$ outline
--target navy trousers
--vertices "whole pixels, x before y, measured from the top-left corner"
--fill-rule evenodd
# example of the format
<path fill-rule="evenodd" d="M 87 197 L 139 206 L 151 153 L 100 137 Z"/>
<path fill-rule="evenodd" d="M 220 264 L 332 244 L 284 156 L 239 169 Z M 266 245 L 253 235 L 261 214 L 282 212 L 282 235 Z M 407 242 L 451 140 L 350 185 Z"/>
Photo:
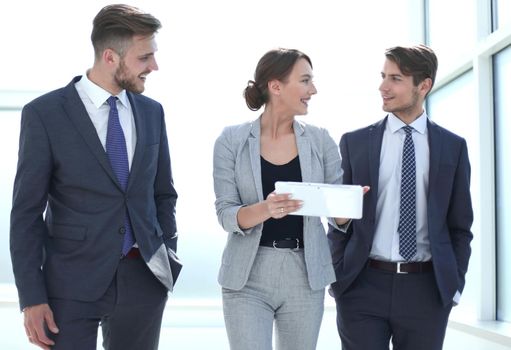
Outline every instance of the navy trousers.
<path fill-rule="evenodd" d="M 444 338 L 449 315 L 452 306 L 444 307 L 441 302 L 433 272 L 399 274 L 366 267 L 360 274 L 351 286 L 342 294 L 336 298 L 338 331 L 341 338 L 343 350 L 388 350 L 391 342 L 394 350 L 441 350 Z"/>
<path fill-rule="evenodd" d="M 119 266 L 115 276 L 106 292 L 99 300 L 92 302 L 83 302 L 70 300 L 50 299 L 49 304 L 53 311 L 56 323 L 60 331 L 57 335 L 49 334 L 55 342 L 54 350 L 96 350 L 98 330 L 100 324 L 103 332 L 103 347 L 108 350 L 147 350 L 157 350 L 158 346 L 162 317 L 167 298 L 167 290 L 154 276 L 141 258 L 129 259 L 125 258 L 120 260 Z"/>

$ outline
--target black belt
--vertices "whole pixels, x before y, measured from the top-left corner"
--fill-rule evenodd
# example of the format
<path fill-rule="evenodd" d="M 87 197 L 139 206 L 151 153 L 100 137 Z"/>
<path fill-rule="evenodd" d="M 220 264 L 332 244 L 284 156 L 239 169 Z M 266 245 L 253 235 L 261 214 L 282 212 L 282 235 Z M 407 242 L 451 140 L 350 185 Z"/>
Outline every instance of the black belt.
<path fill-rule="evenodd" d="M 295 249 L 304 248 L 303 241 L 297 238 L 286 238 L 281 240 L 265 241 L 260 241 L 260 246 L 270 247 L 277 248 L 286 248 L 291 249 L 289 248 Z"/>
<path fill-rule="evenodd" d="M 390 272 L 403 274 L 410 273 L 416 273 L 429 272 L 433 271 L 433 265 L 431 261 L 423 262 L 391 262 L 383 261 L 379 260 L 369 259 L 367 265 L 369 267 Z"/>

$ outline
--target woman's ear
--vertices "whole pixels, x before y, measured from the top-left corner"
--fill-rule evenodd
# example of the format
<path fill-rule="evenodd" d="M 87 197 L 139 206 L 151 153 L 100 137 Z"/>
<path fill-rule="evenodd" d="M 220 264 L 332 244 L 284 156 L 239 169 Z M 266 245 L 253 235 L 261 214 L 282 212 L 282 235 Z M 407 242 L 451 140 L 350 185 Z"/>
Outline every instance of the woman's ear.
<path fill-rule="evenodd" d="M 281 92 L 281 83 L 279 80 L 273 79 L 275 80 L 270 80 L 268 83 L 268 89 L 270 94 L 279 96 Z"/>

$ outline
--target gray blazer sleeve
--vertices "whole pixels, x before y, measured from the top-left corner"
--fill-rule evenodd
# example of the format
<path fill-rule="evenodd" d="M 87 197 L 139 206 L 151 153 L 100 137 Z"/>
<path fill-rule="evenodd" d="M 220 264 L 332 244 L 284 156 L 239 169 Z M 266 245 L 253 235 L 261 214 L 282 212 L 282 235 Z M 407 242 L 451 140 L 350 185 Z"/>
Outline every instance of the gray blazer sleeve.
<path fill-rule="evenodd" d="M 240 137 L 238 127 L 234 126 L 225 128 L 215 143 L 214 150 L 213 168 L 214 188 L 216 199 L 215 204 L 218 220 L 220 224 L 226 232 L 238 234 L 242 235 L 249 234 L 255 230 L 257 230 L 260 225 L 244 230 L 239 227 L 237 219 L 237 214 L 240 208 L 245 205 L 242 201 L 236 179 L 236 162 L 240 147 L 243 147 L 244 141 L 246 141 L 246 137 Z"/>
<path fill-rule="evenodd" d="M 323 161 L 325 177 L 325 183 L 330 184 L 342 184 L 342 180 L 343 172 L 341 165 L 341 160 L 338 147 L 326 129 L 321 129 L 322 133 L 321 139 L 320 139 L 323 143 L 324 150 L 323 151 Z M 345 232 L 350 222 L 339 227 L 333 218 L 328 218 L 328 222 L 334 227 L 340 231 Z"/>

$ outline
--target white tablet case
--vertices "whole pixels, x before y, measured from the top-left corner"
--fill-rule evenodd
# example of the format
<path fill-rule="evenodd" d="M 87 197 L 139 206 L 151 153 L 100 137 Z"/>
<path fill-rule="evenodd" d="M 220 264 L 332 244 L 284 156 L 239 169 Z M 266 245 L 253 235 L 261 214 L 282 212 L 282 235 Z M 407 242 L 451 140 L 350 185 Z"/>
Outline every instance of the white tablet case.
<path fill-rule="evenodd" d="M 279 194 L 284 193 L 291 193 L 293 199 L 298 199 L 303 201 L 303 205 L 301 209 L 295 212 L 290 213 L 290 215 L 317 216 L 328 217 L 349 218 L 358 219 L 362 217 L 363 195 L 363 190 L 362 186 L 354 185 L 341 185 L 314 183 L 277 181 L 275 184 L 275 192 Z"/>

